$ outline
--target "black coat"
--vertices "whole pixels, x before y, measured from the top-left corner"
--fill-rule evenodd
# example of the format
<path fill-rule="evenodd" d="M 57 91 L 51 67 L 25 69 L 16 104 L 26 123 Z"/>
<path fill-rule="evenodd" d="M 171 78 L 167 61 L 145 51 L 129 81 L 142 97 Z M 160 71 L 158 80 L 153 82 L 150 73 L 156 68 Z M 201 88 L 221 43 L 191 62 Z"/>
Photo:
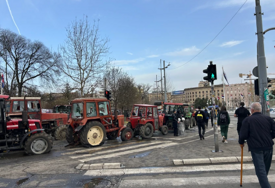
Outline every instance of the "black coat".
<path fill-rule="evenodd" d="M 275 138 L 275 123 L 273 119 L 260 113 L 261 112 L 255 112 L 249 117 L 245 118 L 242 124 L 239 137 L 239 144 L 244 144 L 244 140 L 247 140 L 247 143 L 250 151 L 259 151 L 272 149 L 274 144 L 273 140 L 271 140 Z"/>

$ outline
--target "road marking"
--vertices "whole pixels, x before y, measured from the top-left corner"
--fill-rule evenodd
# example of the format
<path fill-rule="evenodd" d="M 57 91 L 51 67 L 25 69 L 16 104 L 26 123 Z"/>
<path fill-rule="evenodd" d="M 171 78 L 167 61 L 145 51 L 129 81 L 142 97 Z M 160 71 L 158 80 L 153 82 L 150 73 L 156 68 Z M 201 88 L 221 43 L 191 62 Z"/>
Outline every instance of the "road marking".
<path fill-rule="evenodd" d="M 83 162 L 86 162 L 91 161 L 99 159 L 107 158 L 118 157 L 118 156 L 130 154 L 135 153 L 141 152 L 154 149 L 163 148 L 167 147 L 172 146 L 178 145 L 178 143 L 165 143 L 167 144 L 162 144 L 154 146 L 150 146 L 145 148 L 142 148 L 133 150 L 123 151 L 125 152 L 114 153 L 114 150 L 111 150 L 108 152 L 112 153 L 108 155 L 98 156 L 91 158 L 90 157 L 88 158 L 82 159 L 78 161 L 85 163 Z M 93 154 L 90 154 L 90 156 L 93 156 Z"/>
<path fill-rule="evenodd" d="M 94 151 L 99 151 L 105 149 L 114 148 L 126 146 L 130 145 L 134 145 L 138 143 L 135 142 L 130 142 L 128 143 L 116 145 L 104 145 L 99 147 L 87 148 L 84 149 L 79 147 L 78 148 L 68 149 L 69 151 L 73 150 L 73 152 L 68 152 L 61 154 L 64 155 L 69 155 L 79 153 Z M 147 143 L 149 142 L 143 141 L 138 141 L 141 143 Z"/>
<path fill-rule="evenodd" d="M 129 149 L 133 149 L 141 147 L 153 145 L 162 143 L 164 142 L 153 142 L 155 143 L 150 143 L 138 145 L 125 147 L 121 148 L 114 149 L 105 151 L 98 152 L 91 154 L 87 154 L 76 156 L 71 156 L 72 159 L 81 158 L 89 156 L 93 156 L 101 154 L 106 154 L 115 152 L 129 150 Z M 169 143 L 169 141 L 166 141 L 166 143 Z"/>
<path fill-rule="evenodd" d="M 118 157 L 119 156 L 124 155 L 141 152 L 149 150 L 162 148 L 169 147 L 177 145 L 182 145 L 187 144 L 189 143 L 198 141 L 196 138 L 195 140 L 191 140 L 183 143 L 175 143 L 169 142 L 165 144 L 164 145 L 162 141 L 161 144 L 162 145 L 151 146 L 149 147 L 132 150 L 124 151 L 125 152 L 114 153 L 117 151 L 121 150 L 125 150 L 124 148 L 120 148 L 116 150 L 117 149 L 110 150 L 108 151 L 98 152 L 95 154 L 88 154 L 84 156 L 83 155 L 79 156 L 72 156 L 70 157 L 74 159 L 77 158 L 87 157 L 89 158 L 79 159 L 79 161 L 84 163 L 90 161 L 106 158 Z M 91 157 L 100 154 L 104 154 L 102 153 L 112 153 L 110 154 L 101 156 Z M 213 135 L 208 135 L 210 136 L 204 137 L 206 138 L 213 137 Z"/>
<path fill-rule="evenodd" d="M 148 168 L 142 168 L 124 169 L 108 170 L 110 169 L 94 170 L 89 170 L 83 175 L 88 176 L 109 176 L 130 175 L 151 174 L 172 173 L 184 173 L 199 172 L 203 172 L 224 171 L 239 171 L 242 165 L 238 164 L 226 164 L 224 165 L 214 165 L 194 166 L 190 166 L 170 167 Z M 251 164 L 243 164 L 243 170 L 253 170 L 255 165 Z"/>
<path fill-rule="evenodd" d="M 165 187 L 182 186 L 180 187 L 187 186 L 197 186 L 216 185 L 233 184 L 238 185 L 240 182 L 240 176 L 228 176 L 224 177 L 216 176 L 214 177 L 204 177 L 176 178 L 171 178 L 149 179 L 145 179 L 139 180 L 141 179 L 129 180 L 122 180 L 120 184 L 119 188 L 140 187 Z M 255 183 L 259 183 L 258 179 L 256 175 L 245 175 L 247 176 L 243 176 L 243 185 L 248 184 Z M 275 182 L 275 175 L 269 175 L 268 178 L 269 178 L 269 182 Z"/>
<path fill-rule="evenodd" d="M 169 138 L 164 137 L 160 137 L 160 138 L 167 139 L 177 140 L 177 141 L 186 139 L 196 137 L 199 135 L 192 135 L 194 136 L 183 137 L 177 138 L 173 138 L 169 137 L 171 138 L 167 137 Z M 210 129 L 209 130 L 204 133 L 207 133 L 211 131 L 214 131 Z M 152 137 L 155 138 L 159 138 L 157 137 Z"/>

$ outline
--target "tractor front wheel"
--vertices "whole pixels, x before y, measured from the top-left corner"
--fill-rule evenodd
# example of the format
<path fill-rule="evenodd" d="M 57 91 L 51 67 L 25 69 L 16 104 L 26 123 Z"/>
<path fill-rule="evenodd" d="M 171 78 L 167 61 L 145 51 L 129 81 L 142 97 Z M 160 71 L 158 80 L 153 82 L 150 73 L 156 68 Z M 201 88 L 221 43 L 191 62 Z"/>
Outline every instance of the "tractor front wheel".
<path fill-rule="evenodd" d="M 126 127 L 126 128 L 122 130 L 121 135 L 122 142 L 123 141 L 127 141 L 132 139 L 133 138 L 133 134 L 134 134 L 132 129 L 128 127 Z"/>
<path fill-rule="evenodd" d="M 184 123 L 186 131 L 188 129 L 190 129 L 191 125 L 190 119 L 186 119 Z"/>
<path fill-rule="evenodd" d="M 69 144 L 74 144 L 75 143 L 74 138 L 74 133 L 73 129 L 70 125 L 67 127 L 66 134 L 66 139 Z"/>
<path fill-rule="evenodd" d="M 154 131 L 153 126 L 151 123 L 146 123 L 146 124 L 140 127 L 139 133 L 141 137 L 146 138 L 151 138 L 153 134 Z"/>
<path fill-rule="evenodd" d="M 96 121 L 90 121 L 89 123 L 84 126 L 80 132 L 80 141 L 82 145 L 99 146 L 104 144 L 106 136 L 106 132 L 105 128 L 100 122 Z"/>
<path fill-rule="evenodd" d="M 161 128 L 161 131 L 163 135 L 167 135 L 168 133 L 168 127 L 165 125 L 164 124 Z"/>
<path fill-rule="evenodd" d="M 30 136 L 26 141 L 24 147 L 26 155 L 27 154 L 42 154 L 50 152 L 52 148 L 53 144 L 53 139 L 50 135 L 45 133 L 46 132 L 41 132 L 43 133 L 36 133 Z"/>
<path fill-rule="evenodd" d="M 61 125 L 57 127 L 54 133 L 54 138 L 57 140 L 62 140 L 66 138 L 67 126 L 65 125 Z"/>
<path fill-rule="evenodd" d="M 107 138 L 110 140 L 115 140 L 117 137 L 118 131 L 115 131 L 107 133 Z"/>

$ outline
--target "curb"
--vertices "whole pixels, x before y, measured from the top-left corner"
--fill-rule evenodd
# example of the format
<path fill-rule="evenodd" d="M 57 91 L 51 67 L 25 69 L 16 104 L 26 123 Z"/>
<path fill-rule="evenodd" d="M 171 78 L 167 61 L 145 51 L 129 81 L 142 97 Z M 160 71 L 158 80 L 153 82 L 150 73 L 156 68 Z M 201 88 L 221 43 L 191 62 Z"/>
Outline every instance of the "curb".
<path fill-rule="evenodd" d="M 188 165 L 205 164 L 212 164 L 229 163 L 240 163 L 241 161 L 241 157 L 239 156 L 235 156 L 231 157 L 222 157 L 210 158 L 206 158 L 188 159 L 174 159 L 173 161 L 174 165 L 178 166 L 181 165 Z M 243 156 L 243 162 L 252 162 L 252 157 L 250 156 Z M 272 160 L 275 161 L 275 156 L 274 154 Z"/>
<path fill-rule="evenodd" d="M 120 169 L 121 167 L 121 163 L 104 163 L 88 164 L 84 164 L 83 163 L 79 164 L 77 167 L 76 165 L 76 169 L 81 170 L 94 170 L 109 169 Z"/>

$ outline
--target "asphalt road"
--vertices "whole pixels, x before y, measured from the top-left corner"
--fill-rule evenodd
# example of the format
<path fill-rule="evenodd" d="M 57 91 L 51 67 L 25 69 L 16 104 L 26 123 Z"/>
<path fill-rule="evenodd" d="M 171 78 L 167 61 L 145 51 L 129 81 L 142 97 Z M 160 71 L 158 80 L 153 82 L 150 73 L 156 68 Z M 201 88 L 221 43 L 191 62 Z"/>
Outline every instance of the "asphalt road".
<path fill-rule="evenodd" d="M 207 130 L 206 128 L 205 140 L 200 140 L 197 131 L 197 127 L 186 130 L 184 134 L 175 138 L 171 132 L 168 135 L 154 134 L 153 138 L 142 140 L 135 138 L 128 142 L 123 142 L 119 139 L 112 141 L 107 140 L 103 146 L 90 148 L 79 147 L 64 147 L 68 144 L 64 141 L 55 141 L 53 150 L 49 154 L 39 155 L 24 155 L 24 151 L 15 151 L 1 156 L 0 161 L 0 187 L 89 187 L 122 187 L 218 187 L 239 187 L 239 164 L 230 164 L 179 166 L 174 166 L 173 159 L 190 159 L 203 158 L 236 156 L 240 155 L 240 148 L 237 141 L 236 118 L 231 116 L 231 121 L 229 132 L 228 144 L 223 144 L 219 134 L 219 150 L 222 152 L 213 152 L 215 147 L 214 138 L 214 133 L 210 126 Z M 244 172 L 244 182 L 247 187 L 259 187 L 255 174 L 252 163 L 248 163 Z M 274 167 L 271 168 L 270 175 L 273 179 L 274 171 Z M 250 156 L 246 148 L 243 156 Z"/>

